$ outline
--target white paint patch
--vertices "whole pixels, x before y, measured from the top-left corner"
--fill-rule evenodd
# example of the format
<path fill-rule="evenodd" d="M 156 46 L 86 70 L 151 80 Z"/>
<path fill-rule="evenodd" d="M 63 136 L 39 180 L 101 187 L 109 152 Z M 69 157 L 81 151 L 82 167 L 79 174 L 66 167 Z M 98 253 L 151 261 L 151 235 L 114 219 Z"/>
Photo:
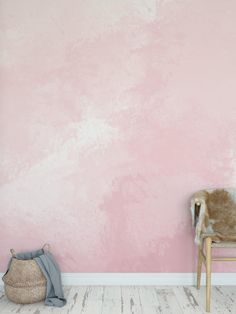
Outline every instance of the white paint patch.
<path fill-rule="evenodd" d="M 3 185 L 0 190 L 0 194 L 1 204 L 8 208 L 8 205 L 13 203 L 12 195 L 14 195 L 14 200 L 19 200 L 18 208 L 22 207 L 27 208 L 34 208 L 35 203 L 37 202 L 37 208 L 54 208 L 59 192 L 57 189 L 60 178 L 74 173 L 75 169 L 77 169 L 81 159 L 99 149 L 103 149 L 109 145 L 114 139 L 118 138 L 119 131 L 112 127 L 105 121 L 96 118 L 83 120 L 79 123 L 74 123 L 67 126 L 65 131 L 69 130 L 69 134 L 71 134 L 71 130 L 75 130 L 64 144 L 57 147 L 55 151 L 35 165 L 21 173 L 12 183 Z M 55 189 L 50 189 L 48 188 L 53 185 Z"/>
<path fill-rule="evenodd" d="M 74 129 L 76 132 L 76 137 L 78 141 L 80 146 L 91 146 L 94 148 L 92 149 L 106 146 L 112 141 L 116 138 L 118 138 L 118 130 L 110 126 L 105 120 L 95 118 L 92 118 L 84 120 L 82 122 L 78 123 L 70 124 L 69 128 Z"/>
<path fill-rule="evenodd" d="M 143 18 L 147 21 L 151 22 L 152 21 L 156 18 L 156 0 L 133 0 L 134 7 L 136 8 L 136 12 Z"/>

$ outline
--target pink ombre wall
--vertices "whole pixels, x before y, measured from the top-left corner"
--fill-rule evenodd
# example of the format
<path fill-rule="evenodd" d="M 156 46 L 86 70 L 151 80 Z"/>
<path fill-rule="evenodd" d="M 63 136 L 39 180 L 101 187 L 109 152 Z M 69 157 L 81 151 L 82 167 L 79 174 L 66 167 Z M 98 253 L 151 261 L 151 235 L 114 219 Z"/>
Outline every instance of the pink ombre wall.
<path fill-rule="evenodd" d="M 35 249 L 45 242 L 50 243 L 63 271 L 74 272 L 112 271 L 131 272 L 192 272 L 195 265 L 195 251 L 189 211 L 189 197 L 194 191 L 204 187 L 235 186 L 236 179 L 236 1 L 207 0 L 101 0 L 73 1 L 59 0 L 0 0 L 0 44 L 1 48 L 0 97 L 0 156 L 1 164 L 0 213 L 0 268 L 4 272 L 9 256 L 9 248 L 13 247 L 17 250 Z M 215 270 L 236 270 L 235 266 L 228 264 L 221 268 L 217 265 Z"/>

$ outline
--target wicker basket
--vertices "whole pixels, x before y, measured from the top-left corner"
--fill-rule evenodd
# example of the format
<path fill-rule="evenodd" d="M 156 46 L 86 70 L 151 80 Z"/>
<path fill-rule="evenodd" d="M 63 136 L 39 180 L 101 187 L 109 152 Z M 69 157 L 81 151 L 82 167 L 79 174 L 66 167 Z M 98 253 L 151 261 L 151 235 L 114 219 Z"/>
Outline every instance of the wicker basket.
<path fill-rule="evenodd" d="M 6 296 L 12 301 L 19 304 L 29 304 L 41 301 L 45 299 L 46 295 L 46 280 L 43 274 L 36 261 L 32 259 L 26 260 L 21 260 L 16 258 L 16 254 L 14 250 L 11 250 L 12 256 L 10 267 L 8 271 L 3 278 Z M 43 249 L 46 247 L 44 245 Z"/>

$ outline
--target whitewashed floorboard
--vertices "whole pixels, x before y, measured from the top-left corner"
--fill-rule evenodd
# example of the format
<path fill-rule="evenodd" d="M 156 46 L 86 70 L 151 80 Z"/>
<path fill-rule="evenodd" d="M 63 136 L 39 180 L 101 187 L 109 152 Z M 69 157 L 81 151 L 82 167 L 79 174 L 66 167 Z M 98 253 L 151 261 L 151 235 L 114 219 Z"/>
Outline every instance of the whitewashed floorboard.
<path fill-rule="evenodd" d="M 94 314 L 101 314 L 102 312 L 102 308 L 103 304 L 105 287 L 99 286 L 95 286 L 97 287 L 88 287 L 88 288 L 84 296 L 83 302 L 82 303 L 82 307 L 81 314 L 85 314 L 89 313 Z"/>
<path fill-rule="evenodd" d="M 18 305 L 13 303 L 7 299 L 2 289 L 0 289 L 0 314 L 11 314 L 15 313 L 24 314 L 79 314 L 206 314 L 205 309 L 205 289 L 204 285 L 199 291 L 194 287 L 166 287 L 144 286 L 120 287 L 114 286 L 110 287 L 94 286 L 73 286 L 64 288 L 65 296 L 67 299 L 67 304 L 62 308 L 58 308 L 45 306 L 43 302 L 30 305 Z M 217 287 L 212 287 L 211 314 L 236 314 L 236 287 Z"/>
<path fill-rule="evenodd" d="M 102 310 L 102 314 L 121 314 L 122 312 L 122 306 L 121 291 L 121 287 L 115 286 L 107 286 L 109 287 L 105 287 L 103 303 Z"/>
<path fill-rule="evenodd" d="M 234 287 L 224 287 L 226 286 L 222 287 L 221 288 L 226 298 L 230 300 L 229 301 L 231 304 L 232 305 L 231 308 L 232 313 L 236 313 L 236 286 Z"/>
<path fill-rule="evenodd" d="M 166 314 L 183 314 L 172 288 L 166 289 L 160 289 L 156 288 L 157 297 L 160 304 L 161 313 Z"/>
<path fill-rule="evenodd" d="M 4 295 L 4 287 L 2 286 L 0 286 L 0 301 L 1 299 Z"/>
<path fill-rule="evenodd" d="M 223 302 L 222 297 L 219 297 L 217 292 L 215 289 L 215 287 L 212 287 L 211 306 L 211 313 L 218 314 L 223 314 L 234 313 L 230 310 L 232 309 L 228 309 Z M 206 290 L 205 286 L 202 286 L 199 290 L 194 287 L 190 287 L 190 289 L 196 300 L 198 300 L 198 302 L 201 308 L 202 308 L 202 312 L 205 313 L 206 304 Z"/>
<path fill-rule="evenodd" d="M 155 290 L 156 290 L 157 297 L 160 304 L 160 310 L 162 314 L 183 314 L 183 313 L 177 300 L 172 288 L 166 289 L 160 289 L 156 288 Z"/>
<path fill-rule="evenodd" d="M 189 288 L 191 292 L 198 304 L 201 309 L 202 313 L 206 314 L 207 312 L 205 310 L 206 304 L 205 293 L 205 289 L 204 285 L 199 291 L 195 286 L 190 286 L 192 287 L 187 287 Z M 214 314 L 218 314 L 218 312 L 213 312 Z"/>
<path fill-rule="evenodd" d="M 162 313 L 160 307 L 159 301 L 158 301 L 155 289 L 155 287 L 151 286 L 152 287 L 145 286 L 143 287 L 138 287 L 143 314 L 160 314 Z"/>
<path fill-rule="evenodd" d="M 130 286 L 128 287 L 121 287 L 122 301 L 122 314 L 143 314 L 141 304 L 138 288 L 139 287 Z"/>
<path fill-rule="evenodd" d="M 180 286 L 182 287 L 177 287 L 173 288 L 174 293 L 180 306 L 181 306 L 181 309 L 184 314 L 203 314 L 202 308 L 201 307 L 198 303 L 195 297 L 192 293 L 190 288 L 188 287 L 184 287 Z"/>
<path fill-rule="evenodd" d="M 7 313 L 5 314 L 9 313 L 7 312 L 10 311 L 12 304 L 13 303 L 9 301 L 5 295 L 3 295 L 0 301 L 1 301 L 0 304 L 0 313 L 5 313 L 3 314 Z M 15 307 L 19 308 L 19 305 L 15 304 L 14 303 Z"/>
<path fill-rule="evenodd" d="M 217 291 L 216 287 L 212 287 L 211 300 L 211 312 L 218 314 L 227 314 L 231 313 L 232 314 L 231 309 L 229 309 L 226 305 L 224 301 L 224 297 L 221 296 Z M 205 287 L 202 287 L 200 290 L 204 303 L 206 302 L 206 294 Z"/>
<path fill-rule="evenodd" d="M 219 306 L 219 302 L 220 303 L 224 310 L 224 314 L 228 313 L 232 313 L 232 303 L 230 299 L 225 296 L 223 291 L 221 287 L 215 286 L 216 287 L 212 287 L 212 296 L 213 304 L 217 302 L 217 306 Z"/>
<path fill-rule="evenodd" d="M 72 287 L 71 290 L 71 294 L 70 292 L 71 299 L 68 298 L 67 303 L 65 307 L 65 313 L 72 314 L 78 313 L 78 314 L 82 312 L 82 310 L 85 305 L 85 301 L 87 293 L 89 288 L 85 286 L 80 286 L 82 287 Z"/>

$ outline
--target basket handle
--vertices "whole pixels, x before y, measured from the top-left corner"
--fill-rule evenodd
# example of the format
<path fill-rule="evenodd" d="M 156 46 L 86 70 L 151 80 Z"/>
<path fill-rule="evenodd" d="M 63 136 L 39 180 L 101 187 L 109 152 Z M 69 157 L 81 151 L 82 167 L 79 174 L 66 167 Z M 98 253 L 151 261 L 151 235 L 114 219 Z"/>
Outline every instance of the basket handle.
<path fill-rule="evenodd" d="M 42 248 L 44 251 L 46 251 L 44 250 L 50 251 L 51 249 L 50 245 L 47 243 L 45 243 Z"/>
<path fill-rule="evenodd" d="M 10 251 L 12 255 L 12 257 L 16 257 L 16 251 L 14 249 L 10 249 Z"/>

